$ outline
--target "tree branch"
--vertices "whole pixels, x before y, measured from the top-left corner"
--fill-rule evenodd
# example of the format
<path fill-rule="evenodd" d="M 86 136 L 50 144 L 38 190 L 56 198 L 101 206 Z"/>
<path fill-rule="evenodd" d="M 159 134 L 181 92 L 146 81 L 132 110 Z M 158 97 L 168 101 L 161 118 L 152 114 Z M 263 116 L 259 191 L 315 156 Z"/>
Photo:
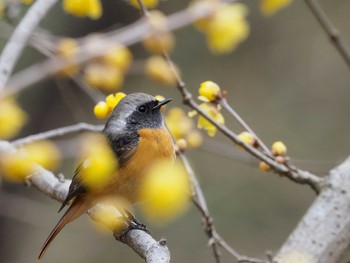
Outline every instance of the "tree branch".
<path fill-rule="evenodd" d="M 23 50 L 26 45 L 29 38 L 32 33 L 41 20 L 43 19 L 50 9 L 58 0 L 36 0 L 33 4 L 28 10 L 24 17 L 14 31 L 8 42 L 6 44 L 2 52 L 0 59 L 0 93 L 4 88 L 13 70 L 15 65 Z"/>
<path fill-rule="evenodd" d="M 170 253 L 164 240 L 157 241 L 146 232 L 132 229 L 125 234 L 122 241 L 123 242 L 130 247 L 142 258 L 148 263 L 168 263 L 170 260 Z M 32 175 L 28 176 L 27 183 L 48 196 L 62 203 L 68 192 L 68 190 L 71 180 L 64 179 L 63 176 L 57 177 L 51 172 L 38 165 Z M 0 155 L 16 152 L 16 148 L 12 144 L 5 141 L 0 141 Z M 94 220 L 93 214 L 89 216 Z M 93 207 L 90 211 L 94 209 Z"/>
<path fill-rule="evenodd" d="M 290 235 L 274 258 L 274 262 L 292 262 L 292 260 L 303 262 L 334 263 L 338 261 L 345 251 L 350 245 L 350 189 L 350 157 L 340 165 L 332 170 L 329 175 L 325 179 L 325 183 L 322 187 L 320 193 L 316 199 L 297 226 Z"/>
<path fill-rule="evenodd" d="M 350 68 L 350 54 L 349 50 L 341 37 L 341 36 L 338 30 L 333 24 L 319 4 L 317 0 L 304 0 L 307 5 L 319 23 L 320 25 L 328 36 L 331 42 L 335 47 L 349 68 Z"/>

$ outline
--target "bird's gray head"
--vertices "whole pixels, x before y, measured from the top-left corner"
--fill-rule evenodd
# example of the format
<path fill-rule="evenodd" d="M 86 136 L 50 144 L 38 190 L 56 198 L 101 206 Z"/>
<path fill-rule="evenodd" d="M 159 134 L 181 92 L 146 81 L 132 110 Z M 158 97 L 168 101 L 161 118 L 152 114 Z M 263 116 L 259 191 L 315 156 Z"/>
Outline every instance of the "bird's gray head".
<path fill-rule="evenodd" d="M 155 129 L 164 128 L 164 121 L 162 115 L 160 111 L 161 106 L 165 105 L 171 101 L 171 99 L 167 99 L 159 101 L 152 96 L 144 93 L 133 93 L 124 97 L 117 105 L 114 109 L 111 115 L 106 124 L 104 131 L 109 136 L 115 138 L 125 133 L 132 133 L 137 132 L 141 129 L 146 128 Z"/>

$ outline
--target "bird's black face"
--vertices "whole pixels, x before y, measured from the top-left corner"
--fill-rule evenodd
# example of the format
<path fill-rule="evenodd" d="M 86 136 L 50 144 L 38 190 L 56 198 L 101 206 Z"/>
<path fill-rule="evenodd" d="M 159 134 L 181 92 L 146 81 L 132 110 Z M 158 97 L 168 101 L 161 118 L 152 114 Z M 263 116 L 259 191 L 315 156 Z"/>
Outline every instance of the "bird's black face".
<path fill-rule="evenodd" d="M 171 99 L 167 99 L 160 101 L 153 99 L 148 101 L 139 103 L 136 108 L 133 112 L 127 119 L 127 129 L 137 131 L 144 128 L 157 129 L 164 127 L 164 123 L 162 115 L 160 111 L 160 108 L 171 101 Z"/>

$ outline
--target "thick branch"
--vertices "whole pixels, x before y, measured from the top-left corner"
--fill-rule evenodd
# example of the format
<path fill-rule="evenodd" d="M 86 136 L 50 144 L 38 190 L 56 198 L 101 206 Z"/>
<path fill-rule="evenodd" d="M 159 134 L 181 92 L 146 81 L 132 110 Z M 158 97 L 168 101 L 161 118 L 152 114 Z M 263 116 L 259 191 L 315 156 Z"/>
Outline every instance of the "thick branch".
<path fill-rule="evenodd" d="M 4 48 L 0 58 L 0 93 L 8 81 L 8 79 L 12 72 L 14 67 L 24 48 L 25 47 L 30 36 L 41 20 L 43 19 L 50 9 L 58 0 L 37 0 L 29 9 L 24 17 L 16 28 L 11 37 Z"/>
<path fill-rule="evenodd" d="M 325 185 L 322 187 L 319 195 L 292 233 L 283 245 L 275 257 L 274 262 L 297 262 L 296 258 L 303 258 L 303 262 L 332 263 L 338 262 L 339 259 L 350 245 L 350 190 L 350 157 L 340 165 L 332 170 L 329 175 L 325 179 Z"/>
<path fill-rule="evenodd" d="M 157 241 L 151 236 L 144 231 L 136 230 L 130 230 L 125 235 L 122 241 L 130 247 L 142 258 L 148 263 L 166 263 L 170 261 L 170 253 L 164 240 Z M 62 203 L 67 193 L 71 181 L 62 178 L 58 178 L 51 172 L 38 165 L 32 175 L 28 177 L 27 182 L 43 193 L 56 200 Z M 15 147 L 9 143 L 4 141 L 0 141 L 0 155 L 17 151 Z M 93 214 L 91 217 L 94 220 Z"/>

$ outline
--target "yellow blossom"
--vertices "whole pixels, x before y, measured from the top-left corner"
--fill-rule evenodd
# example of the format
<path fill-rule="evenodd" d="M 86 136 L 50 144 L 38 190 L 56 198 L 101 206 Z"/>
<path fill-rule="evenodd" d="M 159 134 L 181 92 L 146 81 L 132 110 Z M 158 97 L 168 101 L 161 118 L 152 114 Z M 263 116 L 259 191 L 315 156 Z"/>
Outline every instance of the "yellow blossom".
<path fill-rule="evenodd" d="M 166 85 L 172 85 L 176 84 L 177 80 L 175 75 L 173 71 L 170 67 L 166 60 L 160 56 L 153 56 L 149 58 L 148 58 L 145 65 L 145 71 L 147 76 L 148 76 L 155 81 L 161 84 Z"/>
<path fill-rule="evenodd" d="M 95 105 L 93 110 L 94 114 L 97 118 L 102 119 L 108 117 L 111 111 L 110 112 L 110 107 L 108 105 L 105 101 L 100 101 Z"/>
<path fill-rule="evenodd" d="M 56 49 L 56 54 L 62 57 L 69 65 L 60 70 L 59 73 L 60 76 L 72 76 L 76 74 L 79 70 L 79 66 L 76 62 L 76 57 L 78 53 L 79 49 L 78 50 L 79 47 L 77 41 L 73 39 L 69 38 L 64 38 L 58 42 Z"/>
<path fill-rule="evenodd" d="M 32 4 L 33 2 L 33 0 L 21 0 L 22 3 L 28 5 Z"/>
<path fill-rule="evenodd" d="M 123 45 L 119 44 L 116 44 L 113 48 L 100 58 L 101 62 L 109 65 L 114 66 L 120 69 L 124 72 L 128 70 L 132 61 L 132 54 L 128 48 Z"/>
<path fill-rule="evenodd" d="M 185 137 L 187 133 L 189 133 L 193 128 L 193 124 L 191 119 L 187 117 L 185 113 L 181 108 L 177 107 L 173 107 L 167 112 L 166 117 L 165 116 L 167 126 L 173 135 L 176 140 L 180 139 Z"/>
<path fill-rule="evenodd" d="M 158 162 L 146 173 L 144 182 L 141 186 L 140 193 L 140 200 L 145 200 L 142 204 L 141 208 L 145 215 L 151 220 L 157 223 L 165 223 L 176 217 L 185 211 L 189 200 L 190 189 L 187 174 L 183 166 L 179 163 L 174 164 L 164 161 Z"/>
<path fill-rule="evenodd" d="M 95 135 L 89 134 L 83 137 L 81 145 L 81 152 L 80 156 L 82 161 L 78 169 L 80 169 L 79 176 L 82 183 L 88 188 L 93 191 L 98 190 L 102 187 L 106 185 L 112 177 L 116 176 L 117 166 L 117 160 L 108 143 L 105 138 L 101 135 L 93 134 Z"/>
<path fill-rule="evenodd" d="M 122 92 L 119 92 L 115 94 L 111 94 L 106 97 L 106 102 L 109 107 L 110 107 L 111 111 L 113 110 L 115 106 L 119 103 L 120 100 L 126 96 L 126 94 Z"/>
<path fill-rule="evenodd" d="M 238 138 L 242 140 L 243 142 L 252 146 L 254 146 L 256 144 L 256 140 L 253 135 L 250 132 L 244 131 L 242 132 L 238 135 Z"/>
<path fill-rule="evenodd" d="M 271 149 L 272 154 L 275 156 L 285 155 L 287 153 L 287 149 L 286 145 L 282 142 L 281 141 L 277 141 L 273 143 Z"/>
<path fill-rule="evenodd" d="M 199 107 L 211 117 L 219 124 L 223 125 L 225 122 L 223 115 L 220 113 L 220 109 L 219 105 L 216 105 L 208 103 L 202 103 Z M 217 131 L 217 127 L 215 126 L 204 117 L 201 114 L 198 118 L 198 121 L 197 126 L 199 129 L 203 129 L 207 131 L 208 135 L 211 137 L 215 136 L 215 135 Z M 192 117 L 198 113 L 194 111 L 188 114 Z"/>
<path fill-rule="evenodd" d="M 98 201 L 98 205 L 93 208 L 91 215 L 92 217 L 97 224 L 93 224 L 99 227 L 102 225 L 103 229 L 99 228 L 99 229 L 104 230 L 106 228 L 113 231 L 114 233 L 118 233 L 128 228 L 129 226 L 128 222 L 127 222 L 118 209 L 122 207 L 129 210 L 130 204 L 120 198 L 113 198 L 109 197 L 107 198 L 103 198 Z"/>
<path fill-rule="evenodd" d="M 29 159 L 28 153 L 23 150 L 18 150 L 18 151 L 10 153 L 4 154 L 1 156 L 0 163 L 0 169 L 5 178 L 11 181 L 18 182 L 23 182 L 27 176 L 29 176 L 35 169 L 35 165 L 33 161 Z"/>
<path fill-rule="evenodd" d="M 122 85 L 124 80 L 124 76 L 123 72 L 119 69 L 108 65 L 95 63 L 91 63 L 85 68 L 84 73 L 84 78 L 87 83 L 91 86 L 100 89 L 109 90 L 113 90 L 117 89 Z"/>
<path fill-rule="evenodd" d="M 260 0 L 261 2 L 261 7 L 260 5 L 261 11 L 262 13 L 267 16 L 270 16 L 274 14 L 281 9 L 286 7 L 291 4 L 292 0 Z"/>
<path fill-rule="evenodd" d="M 27 118 L 26 114 L 17 104 L 15 100 L 11 98 L 6 98 L 8 99 L 4 99 L 0 100 L 0 139 L 9 139 L 17 135 L 18 133 L 22 128 L 25 123 Z"/>
<path fill-rule="evenodd" d="M 180 151 L 184 151 L 187 147 L 188 145 L 186 140 L 181 138 L 182 139 L 178 139 L 176 142 L 176 146 L 177 145 Z"/>
<path fill-rule="evenodd" d="M 153 8 L 157 7 L 158 3 L 159 5 L 159 0 L 143 0 L 144 5 L 148 8 Z M 138 0 L 129 0 L 129 3 L 135 7 L 139 9 L 140 9 L 139 3 Z"/>
<path fill-rule="evenodd" d="M 213 14 L 208 17 L 199 20 L 195 24 L 199 30 L 203 31 L 206 35 L 207 39 L 207 43 L 210 49 L 214 53 L 219 54 L 224 53 L 228 53 L 234 50 L 238 45 L 240 43 L 246 39 L 249 33 L 249 25 L 246 19 L 247 12 L 247 8 L 245 5 L 238 3 L 234 3 L 230 4 L 226 3 L 219 3 L 215 1 L 208 1 L 208 4 L 210 4 L 213 11 Z"/>
<path fill-rule="evenodd" d="M 58 167 L 60 160 L 60 153 L 56 145 L 49 141 L 45 140 L 46 141 L 40 141 L 28 144 L 24 146 L 23 145 L 23 150 L 28 154 L 28 158 L 33 162 L 38 164 L 49 170 L 54 170 Z"/>
<path fill-rule="evenodd" d="M 88 17 L 95 20 L 100 18 L 102 14 L 102 6 L 100 0 L 63 0 L 63 7 L 64 11 L 70 14 L 75 15 L 79 17 L 83 17 L 87 16 Z"/>
<path fill-rule="evenodd" d="M 201 145 L 203 141 L 203 137 L 201 133 L 197 130 L 191 130 L 186 136 L 186 142 L 187 140 L 188 147 L 192 149 L 197 148 Z"/>
<path fill-rule="evenodd" d="M 271 170 L 271 167 L 266 163 L 262 161 L 259 163 L 259 169 L 264 172 L 267 172 Z"/>
<path fill-rule="evenodd" d="M 200 95 L 198 99 L 199 99 L 205 102 L 214 101 L 215 101 L 221 97 L 221 92 L 220 87 L 214 82 L 210 81 L 206 81 L 202 83 L 201 84 L 199 90 L 199 95 Z"/>
<path fill-rule="evenodd" d="M 157 33 L 153 34 L 146 38 L 142 41 L 143 47 L 149 52 L 153 54 L 161 54 L 164 52 L 170 52 L 173 48 L 174 47 L 175 39 L 172 33 L 168 32 L 163 32 L 165 33 Z"/>

